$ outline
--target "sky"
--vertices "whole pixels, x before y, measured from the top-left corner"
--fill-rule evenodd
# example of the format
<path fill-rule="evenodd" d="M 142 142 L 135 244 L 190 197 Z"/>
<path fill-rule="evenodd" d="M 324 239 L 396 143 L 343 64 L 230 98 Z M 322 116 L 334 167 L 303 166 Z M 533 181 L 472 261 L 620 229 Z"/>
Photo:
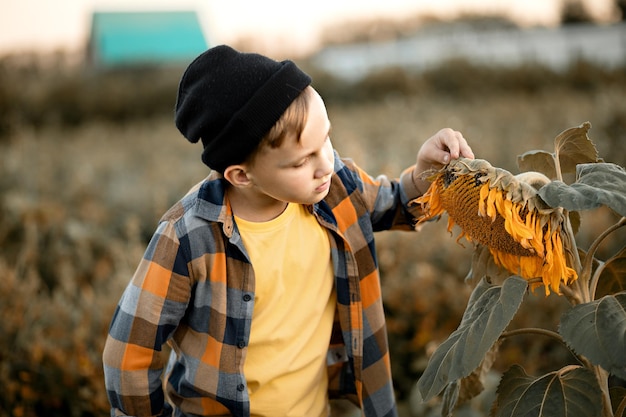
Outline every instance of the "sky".
<path fill-rule="evenodd" d="M 538 25 L 553 26 L 559 21 L 561 3 L 566 0 L 328 0 L 301 2 L 290 0 L 39 0 L 0 0 L 0 56 L 20 52 L 43 52 L 57 50 L 69 52 L 81 51 L 86 44 L 93 11 L 135 10 L 197 10 L 209 44 L 230 43 L 242 37 L 250 37 L 265 47 L 264 52 L 306 54 L 319 47 L 319 36 L 324 27 L 346 19 L 353 20 L 360 18 L 391 18 L 416 15 L 422 13 L 444 18 L 452 18 L 461 13 L 499 13 L 515 20 L 522 25 Z M 601 20 L 610 14 L 612 0 L 588 0 L 591 12 Z"/>

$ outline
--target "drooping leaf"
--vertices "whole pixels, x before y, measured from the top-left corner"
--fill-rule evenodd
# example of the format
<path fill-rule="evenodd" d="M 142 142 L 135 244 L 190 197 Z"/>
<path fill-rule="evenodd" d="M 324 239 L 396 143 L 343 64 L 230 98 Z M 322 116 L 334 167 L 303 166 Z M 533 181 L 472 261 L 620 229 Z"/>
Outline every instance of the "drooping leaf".
<path fill-rule="evenodd" d="M 626 245 L 622 250 L 608 260 L 606 262 L 600 275 L 596 292 L 596 297 L 599 298 L 606 295 L 613 294 L 626 291 Z"/>
<path fill-rule="evenodd" d="M 538 190 L 539 197 L 551 207 L 562 207 L 571 211 L 589 210 L 603 205 L 609 207 L 622 216 L 626 216 L 626 171 L 620 166 L 610 163 L 580 164 L 577 173 L 578 178 L 577 182 L 569 186 L 559 181 L 552 181 Z"/>
<path fill-rule="evenodd" d="M 499 352 L 501 341 L 497 340 L 485 355 L 479 366 L 469 375 L 461 379 L 460 383 L 459 398 L 458 402 L 461 404 L 467 403 L 475 397 L 481 394 L 485 388 L 485 384 L 488 378 L 490 372 Z"/>
<path fill-rule="evenodd" d="M 541 150 L 533 150 L 517 156 L 517 164 L 520 172 L 526 172 L 533 171 L 542 173 L 551 179 L 557 179 L 554 158 L 554 154 Z"/>
<path fill-rule="evenodd" d="M 592 125 L 588 121 L 579 126 L 567 129 L 559 134 L 555 139 L 555 154 L 559 161 L 562 174 L 577 172 L 576 171 L 578 164 L 595 163 L 599 160 L 597 149 L 593 143 L 589 138 L 587 134 Z"/>
<path fill-rule="evenodd" d="M 578 164 L 591 163 L 595 163 L 600 161 L 597 150 L 587 134 L 592 125 L 588 121 L 579 126 L 567 129 L 559 134 L 555 139 L 555 152 L 553 153 L 541 150 L 531 150 L 517 157 L 518 168 L 522 172 L 534 171 L 542 173 L 553 180 L 558 178 L 555 160 L 559 161 L 560 172 L 564 177 L 569 178 L 576 172 L 576 167 Z"/>
<path fill-rule="evenodd" d="M 602 412 L 602 395 L 594 374 L 588 369 L 579 367 L 569 371 L 559 371 L 550 373 L 538 378 L 530 377 L 519 365 L 515 365 L 502 376 L 493 410 L 494 417 L 552 417 L 556 416 L 565 417 L 600 416 Z"/>
<path fill-rule="evenodd" d="M 446 385 L 469 375 L 478 367 L 485 356 L 508 325 L 520 306 L 527 288 L 527 282 L 519 276 L 512 276 L 505 281 L 502 286 L 490 285 L 484 280 L 479 283 L 472 293 L 459 327 L 435 351 L 417 385 L 418 391 L 423 401 L 427 401 L 440 393 Z"/>
<path fill-rule="evenodd" d="M 474 371 L 464 378 L 450 382 L 445 389 L 442 398 L 442 416 L 448 416 L 457 415 L 456 411 L 482 393 L 489 377 L 489 373 L 497 357 L 501 342 L 498 339 L 484 357 L 480 364 Z"/>
<path fill-rule="evenodd" d="M 563 314 L 559 328 L 559 332 L 570 347 L 577 353 L 585 356 L 593 363 L 602 367 L 606 370 L 622 379 L 626 379 L 626 291 L 613 295 L 608 295 L 589 303 L 577 305 Z"/>
<path fill-rule="evenodd" d="M 441 417 L 452 417 L 456 408 L 459 397 L 460 384 L 460 380 L 455 380 L 448 384 L 445 389 L 442 398 L 442 408 Z"/>

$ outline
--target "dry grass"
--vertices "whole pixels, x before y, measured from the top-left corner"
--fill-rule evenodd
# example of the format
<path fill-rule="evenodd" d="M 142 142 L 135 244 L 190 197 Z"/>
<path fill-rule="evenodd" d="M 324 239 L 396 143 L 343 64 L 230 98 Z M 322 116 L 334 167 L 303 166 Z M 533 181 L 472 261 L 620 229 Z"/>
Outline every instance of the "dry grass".
<path fill-rule="evenodd" d="M 0 144 L 0 309 L 2 316 L 0 335 L 0 416 L 18 415 L 85 416 L 107 415 L 100 355 L 109 320 L 120 293 L 131 275 L 162 212 L 208 173 L 200 161 L 200 148 L 185 141 L 174 127 L 169 113 L 118 122 L 85 120 L 73 126 L 45 124 L 36 128 L 23 119 L 15 118 Z M 394 176 L 413 161 L 421 142 L 445 125 L 463 131 L 479 157 L 516 173 L 515 156 L 532 149 L 552 149 L 553 138 L 564 129 L 590 120 L 592 138 L 606 160 L 625 166 L 624 137 L 626 133 L 626 85 L 613 79 L 582 88 L 567 88 L 566 84 L 510 92 L 482 81 L 480 89 L 441 93 L 436 89 L 423 87 L 427 79 L 416 79 L 412 94 L 377 92 L 375 99 L 344 100 L 329 92 L 328 105 L 336 148 L 373 174 L 382 173 Z M 405 399 L 424 365 L 430 348 L 455 329 L 466 305 L 469 289 L 462 281 L 470 266 L 471 247 L 462 248 L 445 231 L 445 222 L 428 224 L 419 234 L 388 232 L 379 234 L 378 244 L 398 397 Z M 548 356 L 543 341 L 523 341 L 509 347 L 508 359 L 536 351 L 538 367 L 551 366 L 547 357 L 557 362 L 559 354 Z M 559 310 L 559 302 L 545 303 L 539 298 L 517 320 L 553 320 Z M 584 225 L 581 233 L 611 219 L 611 213 L 603 212 Z M 360 85 L 353 95 L 361 98 L 367 85 Z M 332 88 L 320 84 L 322 93 Z M 454 79 L 465 76 L 457 71 Z"/>

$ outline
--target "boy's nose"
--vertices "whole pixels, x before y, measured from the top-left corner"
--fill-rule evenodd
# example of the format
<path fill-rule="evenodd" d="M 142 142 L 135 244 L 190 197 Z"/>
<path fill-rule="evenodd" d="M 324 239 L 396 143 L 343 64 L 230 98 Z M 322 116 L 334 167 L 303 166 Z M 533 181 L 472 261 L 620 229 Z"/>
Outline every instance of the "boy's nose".
<path fill-rule="evenodd" d="M 320 165 L 316 171 L 316 177 L 318 178 L 322 178 L 326 176 L 330 175 L 334 167 L 334 155 L 331 154 L 329 157 L 328 154 L 325 158 L 320 158 Z"/>

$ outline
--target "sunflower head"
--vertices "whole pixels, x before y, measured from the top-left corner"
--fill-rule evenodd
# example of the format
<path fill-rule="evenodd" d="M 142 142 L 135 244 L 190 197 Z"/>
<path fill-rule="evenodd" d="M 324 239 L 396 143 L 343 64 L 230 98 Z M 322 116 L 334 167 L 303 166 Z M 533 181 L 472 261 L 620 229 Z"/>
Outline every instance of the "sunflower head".
<path fill-rule="evenodd" d="M 491 166 L 486 160 L 461 158 L 453 161 L 429 178 L 432 182 L 428 191 L 413 202 L 421 205 L 423 214 L 418 220 L 418 225 L 426 221 L 437 218 L 446 211 L 448 215 L 448 232 L 456 224 L 461 228 L 459 239 L 463 237 L 473 242 L 488 247 L 496 264 L 531 281 L 530 285 L 533 290 L 541 285 L 545 286 L 546 295 L 553 291 L 560 294 L 560 283 L 567 285 L 577 278 L 576 271 L 568 266 L 565 255 L 564 239 L 567 243 L 567 235 L 563 232 L 564 214 L 561 209 L 548 207 L 537 195 L 537 189 L 550 180 L 541 173 L 528 172 L 515 176 L 505 170 Z"/>

